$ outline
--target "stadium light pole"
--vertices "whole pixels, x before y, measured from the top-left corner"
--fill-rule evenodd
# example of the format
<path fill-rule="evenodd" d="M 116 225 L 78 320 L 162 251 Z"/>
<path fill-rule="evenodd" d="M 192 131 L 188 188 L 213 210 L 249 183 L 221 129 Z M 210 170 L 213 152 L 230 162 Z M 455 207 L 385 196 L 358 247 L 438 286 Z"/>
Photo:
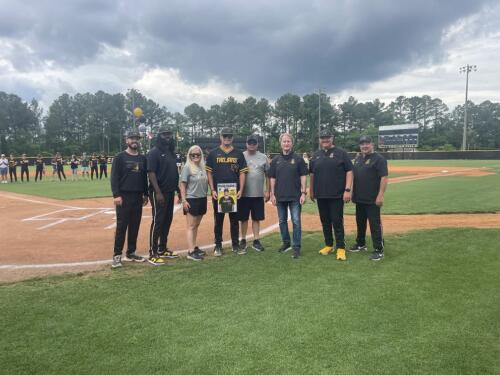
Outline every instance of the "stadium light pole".
<path fill-rule="evenodd" d="M 318 150 L 321 148 L 319 140 L 321 132 L 321 96 L 322 90 L 320 87 L 318 90 Z"/>
<path fill-rule="evenodd" d="M 466 75 L 466 82 L 465 99 L 464 120 L 463 130 L 462 147 L 462 151 L 466 151 L 467 131 L 467 119 L 468 97 L 468 89 L 469 73 L 473 71 L 477 71 L 477 66 L 475 65 L 471 65 L 467 64 L 467 65 L 459 68 L 459 72 L 461 73 L 465 73 Z"/>

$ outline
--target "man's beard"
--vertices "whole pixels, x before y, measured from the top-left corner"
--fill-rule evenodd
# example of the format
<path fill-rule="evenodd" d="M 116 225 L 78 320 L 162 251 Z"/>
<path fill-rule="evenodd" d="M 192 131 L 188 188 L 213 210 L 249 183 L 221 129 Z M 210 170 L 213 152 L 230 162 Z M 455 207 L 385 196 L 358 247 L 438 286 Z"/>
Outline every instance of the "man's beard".
<path fill-rule="evenodd" d="M 158 135 L 156 144 L 159 149 L 163 152 L 167 152 L 174 153 L 175 147 L 175 143 L 173 139 L 172 138 L 166 139 L 165 139 Z"/>
<path fill-rule="evenodd" d="M 133 150 L 138 150 L 139 148 L 139 144 L 135 142 L 131 143 L 127 146 Z"/>

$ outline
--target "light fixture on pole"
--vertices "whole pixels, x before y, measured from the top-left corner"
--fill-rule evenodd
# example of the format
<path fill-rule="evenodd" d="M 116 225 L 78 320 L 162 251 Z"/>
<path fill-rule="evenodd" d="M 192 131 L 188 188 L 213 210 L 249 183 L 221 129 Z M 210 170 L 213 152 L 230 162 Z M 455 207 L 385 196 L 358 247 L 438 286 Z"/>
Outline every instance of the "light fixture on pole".
<path fill-rule="evenodd" d="M 472 71 L 477 71 L 477 66 L 475 65 L 471 65 L 467 64 L 467 65 L 459 68 L 459 72 L 461 73 L 465 73 L 466 75 L 466 82 L 465 99 L 464 120 L 463 130 L 462 147 L 462 151 L 466 151 L 467 133 L 467 119 L 468 97 L 468 87 L 469 73 Z"/>

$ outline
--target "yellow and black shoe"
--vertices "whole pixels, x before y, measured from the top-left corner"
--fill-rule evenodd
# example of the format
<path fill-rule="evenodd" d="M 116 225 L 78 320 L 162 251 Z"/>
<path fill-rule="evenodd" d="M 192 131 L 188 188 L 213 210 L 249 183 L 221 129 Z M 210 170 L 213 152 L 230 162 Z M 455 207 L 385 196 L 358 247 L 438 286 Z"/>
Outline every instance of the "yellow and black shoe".
<path fill-rule="evenodd" d="M 174 259 L 179 257 L 178 254 L 177 254 L 172 251 L 170 251 L 167 247 L 167 249 L 163 251 L 159 251 L 158 254 L 161 258 Z"/>
<path fill-rule="evenodd" d="M 339 260 L 345 261 L 347 259 L 346 257 L 346 253 L 344 248 L 338 248 L 336 251 L 336 259 Z"/>
<path fill-rule="evenodd" d="M 320 250 L 319 253 L 319 254 L 324 255 L 328 255 L 332 252 L 333 248 L 334 247 L 328 246 L 326 246 Z"/>
<path fill-rule="evenodd" d="M 147 260 L 149 263 L 155 266 L 159 266 L 167 264 L 166 263 L 166 261 L 160 257 L 158 256 L 150 256 Z"/>

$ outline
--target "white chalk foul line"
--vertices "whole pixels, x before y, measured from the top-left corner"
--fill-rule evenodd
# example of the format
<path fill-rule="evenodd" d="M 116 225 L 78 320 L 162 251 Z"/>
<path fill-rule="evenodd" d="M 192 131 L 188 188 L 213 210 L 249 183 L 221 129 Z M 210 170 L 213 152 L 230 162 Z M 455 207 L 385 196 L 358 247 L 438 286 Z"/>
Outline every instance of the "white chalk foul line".
<path fill-rule="evenodd" d="M 108 230 L 116 228 L 116 214 L 114 218 L 115 222 L 110 225 L 105 227 L 105 228 L 103 229 Z M 179 204 L 175 206 L 174 207 L 173 215 L 174 214 L 183 206 L 180 204 Z M 143 215 L 142 218 L 151 218 L 151 216 L 150 215 L 146 216 Z M 114 211 L 111 213 L 115 213 Z M 108 213 L 109 215 L 109 212 L 105 212 Z"/>
<path fill-rule="evenodd" d="M 1 197 L 14 200 L 18 200 L 26 202 L 44 205 L 67 208 L 68 209 L 78 209 L 78 207 L 71 206 L 67 205 L 65 205 L 49 202 L 40 201 L 32 199 L 23 198 L 14 196 L 7 194 L 0 194 L 0 198 Z"/>
<path fill-rule="evenodd" d="M 21 265 L 0 265 L 0 270 L 11 270 L 34 269 L 66 268 L 88 266 L 106 265 L 112 263 L 112 260 L 99 260 L 95 261 L 89 261 L 66 263 L 39 264 Z M 279 223 L 277 223 L 272 225 L 261 230 L 260 234 L 265 234 L 269 233 L 273 231 L 279 227 Z M 185 255 L 188 251 L 188 249 L 184 249 L 176 252 L 181 255 Z M 213 247 L 213 245 L 205 245 L 200 247 L 202 249 L 208 249 Z M 221 245 L 229 245 L 232 241 L 224 241 Z M 252 235 L 246 237 L 251 238 L 254 236 Z"/>

